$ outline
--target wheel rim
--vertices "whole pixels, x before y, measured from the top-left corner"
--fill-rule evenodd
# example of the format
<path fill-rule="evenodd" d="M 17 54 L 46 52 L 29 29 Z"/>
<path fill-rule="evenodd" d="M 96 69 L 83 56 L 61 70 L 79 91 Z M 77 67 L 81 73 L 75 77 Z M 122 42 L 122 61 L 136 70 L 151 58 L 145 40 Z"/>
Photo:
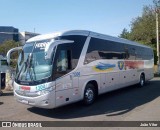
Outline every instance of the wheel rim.
<path fill-rule="evenodd" d="M 88 102 L 91 102 L 92 101 L 94 97 L 94 93 L 92 89 L 91 90 L 90 88 L 86 90 L 85 97 Z"/>

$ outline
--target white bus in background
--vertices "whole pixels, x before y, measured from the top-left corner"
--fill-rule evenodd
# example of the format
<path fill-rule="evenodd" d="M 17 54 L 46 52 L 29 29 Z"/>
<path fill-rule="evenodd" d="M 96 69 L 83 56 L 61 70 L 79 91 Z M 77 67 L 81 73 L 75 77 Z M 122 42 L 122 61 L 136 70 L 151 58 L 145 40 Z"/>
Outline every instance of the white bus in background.
<path fill-rule="evenodd" d="M 139 85 L 144 87 L 145 81 L 149 80 L 153 78 L 153 71 L 154 61 L 153 50 L 149 47 L 127 40 L 97 33 L 89 31 L 77 30 L 65 31 L 67 32 L 49 34 L 47 35 L 40 35 L 33 38 L 29 39 L 23 47 L 21 54 L 19 56 L 17 65 L 16 74 L 14 85 L 14 94 L 17 101 L 26 104 L 42 108 L 54 108 L 78 101 L 83 100 L 85 104 L 92 104 L 95 100 L 98 95 L 107 92 L 135 84 L 139 84 Z"/>

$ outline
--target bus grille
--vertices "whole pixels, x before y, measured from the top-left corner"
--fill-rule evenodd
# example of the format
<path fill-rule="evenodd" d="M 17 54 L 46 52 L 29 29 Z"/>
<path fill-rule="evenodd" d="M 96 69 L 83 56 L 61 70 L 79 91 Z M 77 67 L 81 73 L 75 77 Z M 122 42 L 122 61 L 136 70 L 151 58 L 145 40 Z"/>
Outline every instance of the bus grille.
<path fill-rule="evenodd" d="M 31 92 L 23 91 L 15 90 L 15 92 L 19 95 L 29 97 L 35 97 L 40 96 L 35 92 Z"/>

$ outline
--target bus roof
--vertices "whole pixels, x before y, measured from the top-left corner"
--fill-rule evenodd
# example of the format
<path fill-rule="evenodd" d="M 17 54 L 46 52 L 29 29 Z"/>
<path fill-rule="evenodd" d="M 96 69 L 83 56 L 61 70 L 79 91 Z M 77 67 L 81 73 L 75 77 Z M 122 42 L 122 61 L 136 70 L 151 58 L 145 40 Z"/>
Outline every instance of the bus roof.
<path fill-rule="evenodd" d="M 85 30 L 68 30 L 70 31 L 57 32 L 48 34 L 45 34 L 39 35 L 31 38 L 26 42 L 30 42 L 43 40 L 52 39 L 59 36 L 75 35 L 90 36 L 92 37 L 106 40 L 113 41 L 126 44 L 132 45 L 139 46 L 147 48 L 151 48 L 145 45 L 141 44 L 140 44 L 136 42 L 131 41 L 126 39 L 115 37 L 107 35 L 94 32 Z"/>

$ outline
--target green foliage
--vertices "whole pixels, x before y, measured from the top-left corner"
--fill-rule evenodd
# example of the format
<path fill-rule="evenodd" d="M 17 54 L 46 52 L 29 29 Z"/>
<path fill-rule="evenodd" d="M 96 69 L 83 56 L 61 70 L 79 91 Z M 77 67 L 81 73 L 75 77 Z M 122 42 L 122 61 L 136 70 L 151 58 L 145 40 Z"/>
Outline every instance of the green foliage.
<path fill-rule="evenodd" d="M 134 19 L 131 23 L 131 30 L 130 34 L 131 36 L 131 40 L 140 41 L 144 41 L 142 42 L 148 43 L 155 44 L 156 38 L 156 24 L 155 13 L 152 9 L 151 7 L 147 6 L 146 5 L 143 9 L 143 13 L 141 17 L 138 17 Z"/>
<path fill-rule="evenodd" d="M 6 41 L 1 44 L 0 45 L 0 54 L 2 54 L 6 56 L 7 52 L 11 49 L 15 47 L 21 46 L 21 43 L 10 40 L 8 41 Z M 11 55 L 11 67 L 15 68 L 16 66 L 16 60 L 18 57 L 18 52 L 13 52 Z"/>
<path fill-rule="evenodd" d="M 0 53 L 6 55 L 9 50 L 15 47 L 17 47 L 21 45 L 21 43 L 13 41 L 14 40 L 9 40 L 7 41 L 6 41 L 1 44 L 0 45 Z"/>
<path fill-rule="evenodd" d="M 17 64 L 17 59 L 11 59 L 11 61 L 10 65 L 12 68 L 16 68 Z"/>
<path fill-rule="evenodd" d="M 125 27 L 119 37 L 127 39 L 130 39 L 130 33 Z"/>
<path fill-rule="evenodd" d="M 156 48 L 156 11 L 158 11 L 158 16 L 159 22 L 160 20 L 160 1 L 154 0 L 153 3 L 154 3 L 153 6 L 149 5 L 148 6 L 144 6 L 143 9 L 142 16 L 137 17 L 135 18 L 131 21 L 131 25 L 130 32 L 125 29 L 125 27 L 119 37 L 127 39 L 138 42 L 142 44 L 144 44 L 153 48 L 155 57 L 155 63 L 157 63 Z M 159 23 L 159 31 L 160 29 L 160 22 Z"/>

